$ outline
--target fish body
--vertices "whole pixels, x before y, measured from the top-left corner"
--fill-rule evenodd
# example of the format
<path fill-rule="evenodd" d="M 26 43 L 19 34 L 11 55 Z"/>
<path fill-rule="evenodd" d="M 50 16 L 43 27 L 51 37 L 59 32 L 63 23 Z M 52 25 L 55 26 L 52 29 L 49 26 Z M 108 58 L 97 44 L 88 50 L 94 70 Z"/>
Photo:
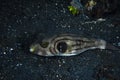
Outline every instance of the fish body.
<path fill-rule="evenodd" d="M 51 39 L 44 40 L 43 39 L 42 44 L 38 42 L 34 43 L 30 46 L 30 52 L 34 53 L 41 56 L 70 56 L 77 55 L 85 51 L 92 49 L 97 49 L 95 48 L 101 49 L 105 49 L 106 45 L 106 41 L 98 39 L 91 39 L 83 37 L 77 36 L 78 35 L 68 34 L 60 34 L 62 35 L 57 35 L 50 38 Z"/>

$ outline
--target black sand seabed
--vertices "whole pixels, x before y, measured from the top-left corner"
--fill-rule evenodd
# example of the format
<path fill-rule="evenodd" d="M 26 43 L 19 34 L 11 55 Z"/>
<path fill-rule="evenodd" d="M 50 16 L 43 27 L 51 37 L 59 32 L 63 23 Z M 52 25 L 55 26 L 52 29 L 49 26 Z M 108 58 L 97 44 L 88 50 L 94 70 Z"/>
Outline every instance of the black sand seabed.
<path fill-rule="evenodd" d="M 103 39 L 115 46 L 118 47 L 120 46 L 120 15 L 111 15 L 107 17 L 106 16 L 106 21 L 102 22 L 93 23 L 85 24 L 86 20 L 83 19 L 80 15 L 76 16 L 71 15 L 67 7 L 68 6 L 70 1 L 62 0 L 18 0 L 0 0 L 0 80 L 120 80 L 120 52 L 118 51 L 104 50 L 93 50 L 87 51 L 76 56 L 70 57 L 43 57 L 32 54 L 28 51 L 29 49 L 29 45 L 35 40 L 37 36 L 43 35 L 47 37 L 49 37 L 55 35 L 55 34 L 68 33 L 78 34 L 87 37 Z"/>

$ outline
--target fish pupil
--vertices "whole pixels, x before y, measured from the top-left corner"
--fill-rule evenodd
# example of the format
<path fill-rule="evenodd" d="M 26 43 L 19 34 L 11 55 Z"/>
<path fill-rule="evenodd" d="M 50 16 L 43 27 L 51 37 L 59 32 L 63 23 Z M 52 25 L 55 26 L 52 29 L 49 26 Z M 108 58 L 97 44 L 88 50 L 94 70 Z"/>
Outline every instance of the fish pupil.
<path fill-rule="evenodd" d="M 64 53 L 66 52 L 67 48 L 67 44 L 64 42 L 60 42 L 57 44 L 57 48 L 59 52 Z"/>

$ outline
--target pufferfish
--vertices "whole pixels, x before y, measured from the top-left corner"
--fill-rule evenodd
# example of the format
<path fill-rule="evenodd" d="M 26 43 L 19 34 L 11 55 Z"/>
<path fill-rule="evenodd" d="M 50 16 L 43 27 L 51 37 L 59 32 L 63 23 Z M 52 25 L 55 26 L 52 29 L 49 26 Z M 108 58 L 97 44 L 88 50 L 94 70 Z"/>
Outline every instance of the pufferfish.
<path fill-rule="evenodd" d="M 30 47 L 30 52 L 41 56 L 72 56 L 77 55 L 84 52 L 88 50 L 95 49 L 107 49 L 105 48 L 111 49 L 115 49 L 115 47 L 108 45 L 107 44 L 105 40 L 97 39 L 89 39 L 91 38 L 82 37 L 72 34 L 59 34 L 61 35 L 56 35 L 48 39 L 45 39 L 41 42 L 37 42 L 33 43 Z"/>

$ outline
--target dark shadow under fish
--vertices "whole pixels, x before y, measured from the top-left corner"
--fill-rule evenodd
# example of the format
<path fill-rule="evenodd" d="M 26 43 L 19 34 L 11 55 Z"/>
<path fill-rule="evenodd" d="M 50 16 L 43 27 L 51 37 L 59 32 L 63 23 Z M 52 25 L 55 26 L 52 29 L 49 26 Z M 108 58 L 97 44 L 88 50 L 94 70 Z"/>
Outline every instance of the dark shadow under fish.
<path fill-rule="evenodd" d="M 120 51 L 120 49 L 117 48 L 107 43 L 106 42 L 105 40 L 97 39 L 92 39 L 84 37 L 76 36 L 78 35 L 68 34 L 60 34 L 62 35 L 57 35 L 52 37 L 48 39 L 44 39 L 42 42 L 37 41 L 30 46 L 30 52 L 33 53 L 34 53 L 41 56 L 70 56 L 77 55 L 84 52 L 85 51 L 93 49 L 106 49 L 110 50 L 109 49 L 111 50 Z"/>

